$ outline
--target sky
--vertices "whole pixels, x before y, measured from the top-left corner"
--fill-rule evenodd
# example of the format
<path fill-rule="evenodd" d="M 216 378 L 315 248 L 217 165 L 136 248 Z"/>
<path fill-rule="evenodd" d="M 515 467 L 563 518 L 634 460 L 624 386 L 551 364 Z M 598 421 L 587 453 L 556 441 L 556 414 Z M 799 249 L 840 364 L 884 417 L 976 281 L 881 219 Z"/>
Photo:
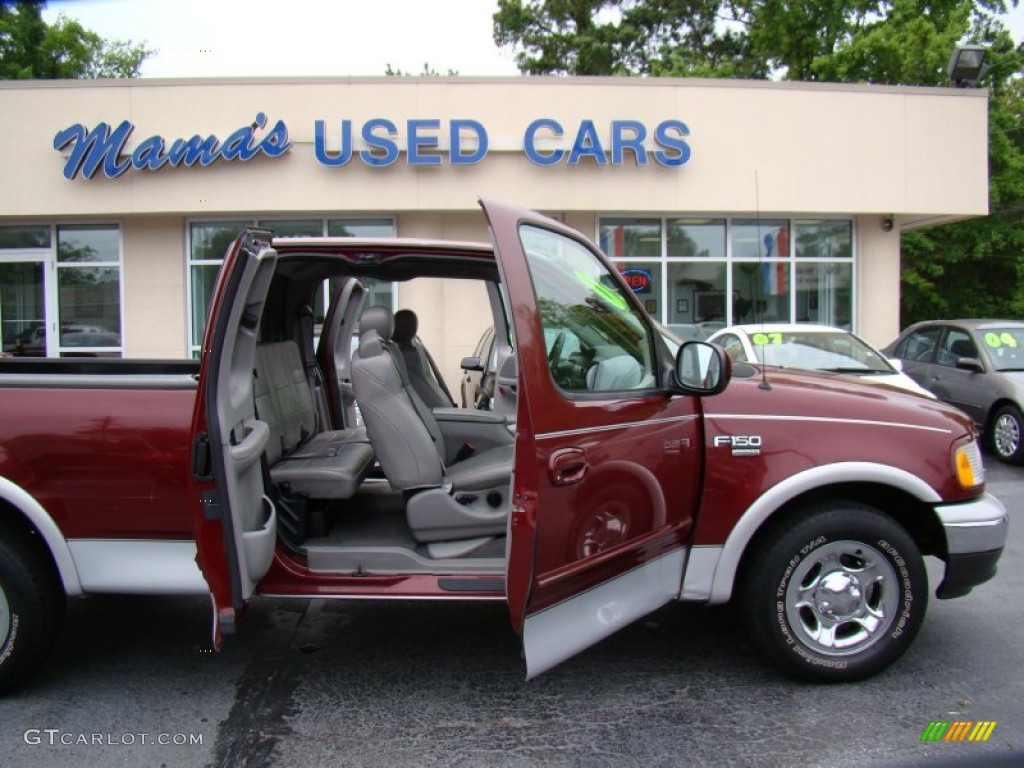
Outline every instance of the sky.
<path fill-rule="evenodd" d="M 442 75 L 450 69 L 464 76 L 517 76 L 511 50 L 500 50 L 493 41 L 492 22 L 497 0 L 229 0 L 49 0 L 43 16 L 51 24 L 59 13 L 79 20 L 83 26 L 110 40 L 130 40 L 159 50 L 142 64 L 142 77 L 380 76 L 389 67 L 418 75 L 426 64 Z M 1024 0 L 1008 17 L 1008 25 L 1018 44 L 1024 37 Z"/>
<path fill-rule="evenodd" d="M 496 0 L 188 0 L 49 0 L 42 16 L 51 24 L 60 12 L 109 40 L 129 40 L 159 51 L 143 63 L 142 77 L 341 76 L 381 76 L 390 67 L 414 74 L 422 73 L 425 62 L 442 75 L 453 69 L 461 75 L 500 76 L 518 74 L 510 51 L 501 52 L 493 41 L 492 17 L 497 7 Z"/>

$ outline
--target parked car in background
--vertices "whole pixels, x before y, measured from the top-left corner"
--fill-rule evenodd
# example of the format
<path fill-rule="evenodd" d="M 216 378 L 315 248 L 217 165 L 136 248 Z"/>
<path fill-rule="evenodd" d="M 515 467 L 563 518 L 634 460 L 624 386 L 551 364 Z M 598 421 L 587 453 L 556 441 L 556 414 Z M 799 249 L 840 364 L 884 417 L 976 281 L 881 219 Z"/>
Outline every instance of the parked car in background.
<path fill-rule="evenodd" d="M 490 410 L 497 367 L 496 350 L 494 343 L 494 326 L 488 326 L 477 343 L 472 355 L 462 359 L 461 364 L 462 371 L 461 384 L 461 404 L 463 408 L 476 408 L 484 410 Z"/>
<path fill-rule="evenodd" d="M 910 326 L 885 350 L 887 354 L 900 360 L 907 375 L 945 402 L 951 403 L 970 415 L 983 434 L 988 445 L 1000 460 L 1013 464 L 1024 463 L 1022 403 L 1024 399 L 1024 322 L 1011 320 L 960 319 L 925 321 Z"/>
<path fill-rule="evenodd" d="M 841 374 L 855 375 L 867 382 L 884 384 L 929 397 L 935 397 L 899 369 L 900 365 L 886 358 L 884 354 L 850 332 L 830 326 L 807 324 L 762 323 L 726 327 L 712 334 L 708 340 L 723 347 L 733 360 Z"/>

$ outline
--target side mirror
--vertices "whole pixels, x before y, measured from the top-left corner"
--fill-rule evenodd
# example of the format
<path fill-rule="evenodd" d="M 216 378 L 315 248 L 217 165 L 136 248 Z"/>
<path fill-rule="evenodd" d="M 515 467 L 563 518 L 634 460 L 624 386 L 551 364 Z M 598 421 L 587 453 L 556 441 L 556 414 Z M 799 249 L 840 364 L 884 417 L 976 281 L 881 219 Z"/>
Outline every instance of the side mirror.
<path fill-rule="evenodd" d="M 980 373 L 984 372 L 984 370 L 980 359 L 972 357 L 961 357 L 956 360 L 955 367 L 958 369 Z"/>
<path fill-rule="evenodd" d="M 482 372 L 483 370 L 483 366 L 479 357 L 463 357 L 460 366 L 463 370 Z"/>
<path fill-rule="evenodd" d="M 675 382 L 679 389 L 688 394 L 707 396 L 718 394 L 725 389 L 731 379 L 732 365 L 730 358 L 720 346 L 707 342 L 691 340 L 683 343 L 677 351 L 675 365 Z"/>

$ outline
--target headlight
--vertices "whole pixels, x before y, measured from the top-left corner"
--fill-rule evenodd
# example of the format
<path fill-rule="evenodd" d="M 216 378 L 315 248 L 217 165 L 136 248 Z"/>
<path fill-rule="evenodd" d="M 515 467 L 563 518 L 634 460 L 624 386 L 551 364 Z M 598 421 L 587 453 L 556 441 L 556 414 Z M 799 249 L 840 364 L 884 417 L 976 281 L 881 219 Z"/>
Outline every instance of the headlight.
<path fill-rule="evenodd" d="M 984 469 L 980 447 L 976 439 L 955 449 L 954 457 L 954 467 L 958 481 L 963 488 L 972 488 L 984 484 Z"/>

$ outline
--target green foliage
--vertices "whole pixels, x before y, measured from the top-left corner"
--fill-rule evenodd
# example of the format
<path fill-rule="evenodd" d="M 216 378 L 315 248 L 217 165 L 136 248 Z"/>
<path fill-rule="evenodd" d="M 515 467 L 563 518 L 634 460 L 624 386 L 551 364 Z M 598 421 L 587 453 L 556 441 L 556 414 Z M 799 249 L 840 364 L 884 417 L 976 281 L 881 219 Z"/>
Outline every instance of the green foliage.
<path fill-rule="evenodd" d="M 904 233 L 902 240 L 902 324 L 944 315 L 1024 317 L 1024 84 L 1024 45 L 1016 45 L 998 18 L 1007 11 L 1007 0 L 500 0 L 494 18 L 494 41 L 514 49 L 519 70 L 527 74 L 617 75 L 731 77 L 949 87 L 947 68 L 952 49 L 963 42 L 987 45 L 989 69 L 979 85 L 989 88 L 989 148 L 990 216 Z"/>
<path fill-rule="evenodd" d="M 423 71 L 418 74 L 422 77 L 458 76 L 458 71 L 449 68 L 445 73 L 441 73 L 436 70 L 426 62 L 423 65 Z M 387 76 L 400 77 L 398 76 L 409 77 L 413 76 L 413 72 L 406 72 L 398 68 L 394 68 L 388 63 L 384 74 Z"/>
<path fill-rule="evenodd" d="M 124 78 L 137 77 L 143 61 L 155 52 L 143 45 L 124 41 L 106 41 L 94 32 L 85 29 L 76 21 L 60 15 L 53 25 L 47 25 L 40 14 L 45 3 L 23 1 L 13 4 L 0 0 L 0 79 L 49 79 Z"/>

